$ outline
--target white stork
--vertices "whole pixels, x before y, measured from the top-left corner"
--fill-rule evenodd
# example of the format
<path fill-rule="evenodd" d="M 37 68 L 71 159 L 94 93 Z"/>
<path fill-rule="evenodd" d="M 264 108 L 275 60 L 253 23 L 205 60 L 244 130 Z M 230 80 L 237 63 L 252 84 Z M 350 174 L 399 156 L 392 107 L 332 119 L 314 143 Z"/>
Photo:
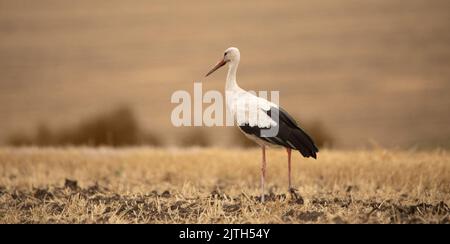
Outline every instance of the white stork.
<path fill-rule="evenodd" d="M 316 155 L 319 151 L 311 138 L 286 111 L 277 105 L 244 90 L 238 86 L 236 79 L 237 70 L 240 59 L 240 53 L 238 49 L 234 47 L 229 47 L 224 53 L 223 58 L 205 75 L 208 76 L 221 67 L 228 63 L 228 72 L 226 80 L 226 94 L 227 108 L 233 114 L 240 129 L 246 136 L 254 141 L 261 146 L 262 152 L 261 183 L 261 202 L 264 202 L 264 185 L 266 169 L 266 161 L 265 152 L 266 146 L 273 145 L 281 146 L 285 147 L 288 155 L 288 163 L 289 191 L 294 192 L 291 183 L 291 149 L 297 150 L 305 157 L 312 157 L 316 159 Z M 273 126 L 278 126 L 278 135 L 266 137 L 261 134 L 263 130 L 271 128 Z M 278 121 L 274 121 L 271 117 L 272 114 L 278 114 Z"/>

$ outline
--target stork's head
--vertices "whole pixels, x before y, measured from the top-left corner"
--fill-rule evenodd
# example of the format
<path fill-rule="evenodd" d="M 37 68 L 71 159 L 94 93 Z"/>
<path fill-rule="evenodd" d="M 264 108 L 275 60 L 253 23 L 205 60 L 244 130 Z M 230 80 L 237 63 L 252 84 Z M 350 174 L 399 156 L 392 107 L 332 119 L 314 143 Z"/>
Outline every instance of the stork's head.
<path fill-rule="evenodd" d="M 207 76 L 211 74 L 218 69 L 223 66 L 227 63 L 232 63 L 234 64 L 239 62 L 240 58 L 240 54 L 239 49 L 234 47 L 230 47 L 224 51 L 223 57 L 209 72 L 205 75 Z"/>

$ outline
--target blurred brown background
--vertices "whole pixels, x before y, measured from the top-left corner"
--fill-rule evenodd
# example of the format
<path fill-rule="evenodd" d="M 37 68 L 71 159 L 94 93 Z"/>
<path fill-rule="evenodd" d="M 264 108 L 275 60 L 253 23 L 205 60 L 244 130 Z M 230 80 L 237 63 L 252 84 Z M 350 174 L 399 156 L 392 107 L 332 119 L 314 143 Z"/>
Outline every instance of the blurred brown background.
<path fill-rule="evenodd" d="M 446 0 L 418 1 L 381 0 L 311 1 L 188 1 L 80 1 L 42 0 L 38 1 L 0 0 L 0 139 L 3 143 L 30 139 L 30 134 L 60 142 L 71 136 L 79 136 L 78 129 L 89 135 L 106 127 L 127 134 L 126 140 L 150 142 L 156 145 L 170 145 L 205 140 L 214 145 L 228 145 L 234 142 L 235 128 L 214 128 L 202 129 L 174 128 L 170 122 L 170 112 L 175 105 L 170 103 L 171 94 L 176 90 L 192 90 L 194 80 L 203 80 L 205 89 L 224 89 L 225 68 L 204 81 L 203 76 L 229 46 L 239 47 L 242 55 L 237 80 L 244 89 L 261 90 L 280 90 L 280 104 L 312 130 L 327 134 L 335 147 L 342 148 L 364 147 L 372 144 L 399 147 L 432 147 L 450 145 L 450 2 Z M 109 120 L 122 120 L 126 120 L 111 125 Z M 104 141 L 111 140 L 107 130 Z M 213 135 L 221 139 L 211 139 Z"/>

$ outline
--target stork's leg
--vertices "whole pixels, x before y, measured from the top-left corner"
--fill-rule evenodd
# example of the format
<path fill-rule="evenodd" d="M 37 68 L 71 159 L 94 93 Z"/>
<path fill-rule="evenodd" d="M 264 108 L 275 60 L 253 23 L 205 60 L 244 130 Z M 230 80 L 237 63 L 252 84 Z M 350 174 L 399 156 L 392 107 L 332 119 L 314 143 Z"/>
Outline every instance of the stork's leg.
<path fill-rule="evenodd" d="M 288 156 L 288 183 L 289 185 L 288 190 L 290 191 L 292 189 L 291 180 L 291 148 L 286 148 L 286 149 Z"/>
<path fill-rule="evenodd" d="M 291 148 L 286 148 L 286 149 L 288 156 L 288 178 L 289 186 L 288 191 L 291 195 L 295 202 L 303 204 L 303 198 L 295 192 L 297 191 L 296 189 L 292 187 L 291 178 Z"/>
<path fill-rule="evenodd" d="M 262 148 L 262 159 L 261 176 L 261 187 L 262 193 L 261 198 L 261 202 L 264 203 L 264 183 L 265 179 L 266 163 L 265 151 L 265 147 L 264 145 L 260 148 Z"/>

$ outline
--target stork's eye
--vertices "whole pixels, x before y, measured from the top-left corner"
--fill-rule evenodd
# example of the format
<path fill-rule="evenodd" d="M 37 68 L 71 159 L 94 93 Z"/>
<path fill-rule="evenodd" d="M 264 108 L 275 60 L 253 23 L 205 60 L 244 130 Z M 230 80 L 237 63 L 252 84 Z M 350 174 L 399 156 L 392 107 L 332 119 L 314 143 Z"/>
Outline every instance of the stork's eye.
<path fill-rule="evenodd" d="M 224 55 L 225 57 L 227 54 L 227 52 L 225 52 Z"/>

